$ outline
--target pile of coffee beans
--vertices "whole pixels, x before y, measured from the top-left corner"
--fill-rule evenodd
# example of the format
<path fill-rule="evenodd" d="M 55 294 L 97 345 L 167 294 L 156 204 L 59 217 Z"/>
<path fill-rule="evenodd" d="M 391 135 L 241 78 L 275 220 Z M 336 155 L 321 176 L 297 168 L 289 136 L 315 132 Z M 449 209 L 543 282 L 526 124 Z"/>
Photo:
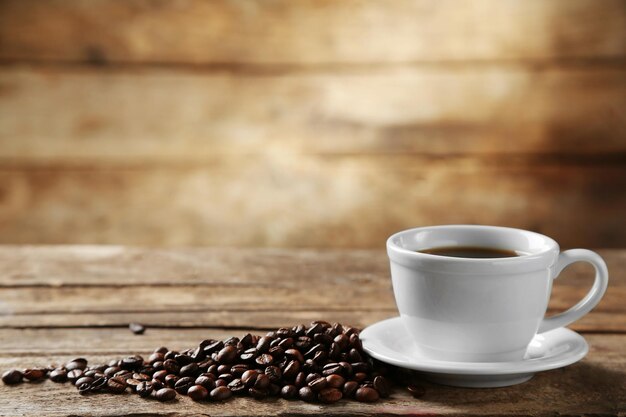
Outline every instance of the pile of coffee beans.
<path fill-rule="evenodd" d="M 102 392 L 116 394 L 131 392 L 145 398 L 153 398 L 160 401 L 171 401 L 179 395 L 186 395 L 195 401 L 222 401 L 234 396 L 248 395 L 256 399 L 279 397 L 289 400 L 298 399 L 309 402 L 334 403 L 342 399 L 354 399 L 361 402 L 373 402 L 390 395 L 390 385 L 386 376 L 390 369 L 364 354 L 357 329 L 315 320 L 308 326 L 300 325 L 290 328 L 281 328 L 261 336 L 247 334 L 240 338 L 234 337 L 221 341 L 211 339 L 202 341 L 197 347 L 178 352 L 164 347 L 157 348 L 147 359 L 137 355 L 111 361 L 107 364 L 89 365 L 85 358 L 77 358 L 59 367 L 35 368 L 22 371 L 10 370 L 3 374 L 2 381 L 6 384 L 18 384 L 24 380 L 35 381 L 47 378 L 54 382 L 71 382 L 83 396 Z"/>

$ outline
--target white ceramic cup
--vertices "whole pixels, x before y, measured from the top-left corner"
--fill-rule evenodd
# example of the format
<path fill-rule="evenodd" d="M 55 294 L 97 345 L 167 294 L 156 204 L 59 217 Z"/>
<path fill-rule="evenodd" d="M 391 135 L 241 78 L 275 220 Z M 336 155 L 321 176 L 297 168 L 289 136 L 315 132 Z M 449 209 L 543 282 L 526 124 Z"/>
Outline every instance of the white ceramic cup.
<path fill-rule="evenodd" d="M 559 245 L 552 238 L 533 232 L 512 228 L 472 225 L 449 225 L 410 229 L 392 235 L 387 241 L 394 295 L 402 321 L 415 342 L 419 353 L 433 359 L 453 361 L 476 361 L 481 362 L 512 361 L 522 359 L 531 340 L 537 334 L 568 325 L 585 315 L 599 302 L 607 288 L 608 274 L 606 265 L 600 256 L 590 250 L 576 249 L 560 252 Z M 595 280 L 589 293 L 577 304 L 563 313 L 545 318 L 553 281 L 566 266 L 577 261 L 589 262 L 596 269 Z M 522 256 L 503 258 L 459 258 L 416 252 L 422 250 L 450 246 L 497 248 L 517 251 Z"/>

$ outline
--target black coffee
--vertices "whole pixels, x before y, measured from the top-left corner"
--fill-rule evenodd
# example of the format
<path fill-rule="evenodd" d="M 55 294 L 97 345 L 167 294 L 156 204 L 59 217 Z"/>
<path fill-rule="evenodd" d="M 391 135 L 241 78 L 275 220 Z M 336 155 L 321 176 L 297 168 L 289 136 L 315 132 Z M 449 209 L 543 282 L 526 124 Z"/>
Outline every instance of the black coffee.
<path fill-rule="evenodd" d="M 511 250 L 495 248 L 477 247 L 455 246 L 450 247 L 440 247 L 427 249 L 418 251 L 418 252 L 427 254 L 451 257 L 468 258 L 504 258 L 521 256 L 521 254 Z"/>

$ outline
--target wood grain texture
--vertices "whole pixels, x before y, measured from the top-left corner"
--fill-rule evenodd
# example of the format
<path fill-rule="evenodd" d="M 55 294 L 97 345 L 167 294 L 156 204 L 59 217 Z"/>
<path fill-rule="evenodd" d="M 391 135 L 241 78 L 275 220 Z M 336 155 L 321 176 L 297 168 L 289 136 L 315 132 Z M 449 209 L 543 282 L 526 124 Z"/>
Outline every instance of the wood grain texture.
<path fill-rule="evenodd" d="M 78 70 L 17 67 L 0 67 L 0 159 L 20 162 L 38 161 L 64 163 L 86 161 L 91 164 L 123 163 L 184 164 L 191 162 L 217 164 L 234 156 L 263 155 L 276 159 L 290 159 L 302 154 L 359 156 L 389 154 L 446 157 L 469 154 L 498 160 L 510 157 L 541 163 L 547 159 L 581 164 L 622 162 L 626 151 L 626 80 L 623 67 L 526 69 L 497 66 L 488 68 L 475 67 L 401 68 L 309 74 L 237 75 L 221 72 L 196 72 L 165 70 Z"/>
<path fill-rule="evenodd" d="M 267 416 L 300 415 L 413 415 L 429 414 L 458 416 L 475 415 L 502 415 L 551 416 L 557 409 L 559 414 L 575 416 L 601 415 L 618 416 L 626 410 L 626 386 L 622 383 L 626 369 L 626 359 L 623 349 L 626 339 L 625 335 L 588 335 L 591 352 L 583 361 L 563 369 L 539 373 L 530 381 L 522 385 L 496 389 L 465 389 L 433 385 L 416 378 L 426 389 L 426 396 L 416 400 L 400 387 L 396 388 L 391 398 L 372 405 L 343 401 L 330 406 L 308 404 L 298 401 L 268 400 L 260 402 L 241 397 L 222 404 L 193 403 L 186 397 L 180 397 L 177 402 L 165 404 L 141 399 L 136 396 L 100 395 L 82 398 L 69 384 L 55 384 L 48 381 L 42 384 L 23 384 L 14 387 L 0 386 L 0 415 L 23 416 L 65 416 L 69 415 L 102 416 L 146 415 L 155 416 L 187 416 L 208 414 L 218 416 L 253 415 Z M 43 356 L 0 356 L 0 369 L 21 368 L 31 365 L 45 365 L 65 362 L 76 356 L 86 356 L 95 363 L 122 356 L 116 352 L 101 354 L 88 350 L 76 350 L 74 354 L 55 354 Z M 163 341 L 175 343 L 178 334 L 172 332 Z"/>
<path fill-rule="evenodd" d="M 394 1 L 392 7 L 384 3 L 355 0 L 337 2 L 311 0 L 294 2 L 288 0 L 235 2 L 224 0 L 208 2 L 190 0 L 171 2 L 136 0 L 122 2 L 109 0 L 51 0 L 45 1 L 5 0 L 0 3 L 0 59 L 108 62 L 134 62 L 218 64 L 328 64 L 458 60 L 533 60 L 542 59 L 623 57 L 626 51 L 626 8 L 621 0 L 501 1 Z"/>
<path fill-rule="evenodd" d="M 530 165 L 523 161 L 486 161 L 462 158 L 457 161 L 420 159 L 410 156 L 360 156 L 340 158 L 296 155 L 288 158 L 252 157 L 218 160 L 211 166 L 166 167 L 126 166 L 103 168 L 84 165 L 71 167 L 63 166 L 6 167 L 0 170 L 0 242 L 92 243 L 103 242 L 139 245 L 200 245 L 211 243 L 224 246 L 381 247 L 388 235 L 405 228 L 431 224 L 469 223 L 503 225 L 530 229 L 551 235 L 565 247 L 580 246 L 618 247 L 626 243 L 623 214 L 626 203 L 626 165 Z"/>
<path fill-rule="evenodd" d="M 175 350 L 193 346 L 206 338 L 221 338 L 319 319 L 335 320 L 363 327 L 396 314 L 390 297 L 386 255 L 383 250 L 310 250 L 194 248 L 172 250 L 93 246 L 0 246 L 0 370 L 63 362 L 80 355 L 95 363 L 134 353 L 145 354 L 164 343 Z M 626 319 L 622 293 L 626 287 L 626 250 L 601 250 L 611 273 L 611 286 L 600 306 L 573 327 L 584 332 L 592 350 L 583 361 L 563 369 L 540 373 L 527 383 L 509 388 L 469 390 L 431 385 L 416 375 L 417 381 L 426 387 L 426 396 L 416 401 L 398 386 L 391 399 L 371 405 L 343 401 L 331 407 L 279 400 L 258 402 L 241 398 L 222 404 L 198 404 L 181 397 L 177 403 L 163 404 L 128 396 L 99 395 L 87 398 L 79 396 L 71 386 L 49 383 L 11 387 L 0 385 L 0 415 L 15 416 L 118 416 L 138 414 L 160 416 L 221 415 L 397 415 L 436 414 L 456 416 L 467 415 L 525 415 L 529 416 L 570 415 L 624 415 L 626 388 L 622 382 L 626 373 L 625 331 Z M 589 267 L 574 265 L 555 283 L 552 310 L 558 310 L 582 297 L 591 280 Z M 134 335 L 125 327 L 130 320 L 149 325 L 144 336 Z M 299 295 L 301 306 L 293 304 Z M 338 296 L 344 299 L 338 307 Z"/>

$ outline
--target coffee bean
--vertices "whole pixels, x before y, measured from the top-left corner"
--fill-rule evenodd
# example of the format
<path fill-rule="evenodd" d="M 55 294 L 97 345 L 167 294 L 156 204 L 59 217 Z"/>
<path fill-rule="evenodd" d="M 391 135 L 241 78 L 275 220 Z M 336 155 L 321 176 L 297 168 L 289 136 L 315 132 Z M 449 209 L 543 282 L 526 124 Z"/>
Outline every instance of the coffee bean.
<path fill-rule="evenodd" d="M 88 385 L 92 383 L 94 379 L 93 377 L 84 376 L 75 381 L 74 385 L 78 387 L 79 386 L 82 384 L 86 384 Z"/>
<path fill-rule="evenodd" d="M 160 352 L 154 352 L 149 356 L 148 361 L 150 364 L 154 364 L 156 362 L 163 362 L 164 360 L 164 354 Z"/>
<path fill-rule="evenodd" d="M 343 373 L 344 368 L 338 363 L 329 363 L 324 366 L 322 371 L 322 375 L 327 376 L 334 374 L 335 374 L 339 375 Z"/>
<path fill-rule="evenodd" d="M 423 396 L 424 395 L 426 391 L 424 387 L 416 385 L 409 385 L 407 388 L 409 392 L 415 398 L 419 398 Z"/>
<path fill-rule="evenodd" d="M 265 366 L 271 365 L 273 362 L 273 358 L 271 354 L 262 354 L 255 359 L 255 360 L 258 365 Z"/>
<path fill-rule="evenodd" d="M 285 356 L 290 359 L 298 361 L 298 362 L 302 363 L 304 362 L 304 358 L 302 354 L 299 350 L 295 349 L 289 349 L 285 351 Z"/>
<path fill-rule="evenodd" d="M 94 380 L 90 385 L 90 390 L 93 392 L 99 391 L 105 389 L 108 385 L 108 378 L 104 377 L 96 377 Z"/>
<path fill-rule="evenodd" d="M 163 369 L 166 371 L 171 374 L 177 374 L 180 370 L 180 366 L 176 360 L 172 359 L 166 359 L 163 363 Z"/>
<path fill-rule="evenodd" d="M 165 387 L 165 385 L 163 381 L 155 379 L 153 379 L 149 382 L 152 384 L 153 390 L 153 391 L 157 391 L 160 389 Z"/>
<path fill-rule="evenodd" d="M 223 348 L 218 352 L 217 357 L 218 362 L 223 363 L 231 363 L 235 358 L 237 354 L 237 350 L 234 346 L 228 345 Z"/>
<path fill-rule="evenodd" d="M 139 379 L 129 378 L 131 379 L 126 379 L 126 381 L 127 385 L 131 387 L 131 389 L 133 389 L 141 383 L 143 381 L 137 380 Z"/>
<path fill-rule="evenodd" d="M 156 380 L 164 381 L 166 376 L 168 375 L 168 371 L 166 370 L 160 370 L 162 371 L 158 371 L 153 374 L 153 379 L 158 379 Z"/>
<path fill-rule="evenodd" d="M 341 376 L 336 374 L 332 374 L 328 376 L 327 375 L 326 379 L 328 383 L 328 386 L 332 388 L 342 388 L 345 382 L 345 379 Z"/>
<path fill-rule="evenodd" d="M 145 331 L 145 327 L 142 325 L 138 323 L 130 323 L 129 326 L 130 331 L 135 334 L 138 335 L 140 335 L 144 333 Z"/>
<path fill-rule="evenodd" d="M 77 369 L 84 370 L 86 367 L 88 362 L 86 359 L 82 358 L 76 358 L 66 364 L 64 368 L 68 371 L 71 371 Z"/>
<path fill-rule="evenodd" d="M 179 375 L 183 377 L 189 376 L 190 377 L 194 377 L 198 374 L 199 370 L 199 366 L 195 363 L 191 363 L 187 365 L 186 365 L 181 368 L 180 369 Z"/>
<path fill-rule="evenodd" d="M 227 386 L 231 391 L 234 395 L 242 394 L 247 391 L 246 385 L 241 379 L 237 378 L 231 381 Z"/>
<path fill-rule="evenodd" d="M 62 383 L 66 381 L 67 381 L 67 372 L 65 369 L 57 368 L 50 372 L 49 377 L 50 380 L 57 383 Z"/>
<path fill-rule="evenodd" d="M 360 383 L 364 381 L 368 378 L 368 375 L 366 373 L 362 372 L 358 372 L 354 374 L 353 379 L 356 381 Z"/>
<path fill-rule="evenodd" d="M 218 386 L 210 392 L 210 395 L 211 399 L 218 401 L 222 401 L 227 399 L 231 397 L 232 396 L 232 392 L 225 386 Z"/>
<path fill-rule="evenodd" d="M 193 379 L 189 377 L 184 377 L 177 380 L 173 388 L 177 391 L 176 392 L 182 395 L 186 395 L 189 388 L 195 385 L 194 383 L 194 379 Z"/>
<path fill-rule="evenodd" d="M 122 369 L 127 370 L 135 370 L 142 366 L 144 361 L 142 357 L 138 355 L 134 355 L 136 356 L 125 357 L 127 358 L 122 359 L 120 366 Z"/>
<path fill-rule="evenodd" d="M 29 381 L 33 382 L 41 380 L 46 376 L 47 372 L 47 370 L 42 368 L 33 368 L 31 369 L 27 369 L 23 371 L 23 377 Z"/>
<path fill-rule="evenodd" d="M 283 386 L 280 392 L 281 398 L 289 400 L 294 399 L 297 397 L 298 393 L 298 389 L 293 385 L 287 385 Z"/>
<path fill-rule="evenodd" d="M 206 399 L 208 395 L 208 392 L 206 388 L 200 385 L 195 385 L 188 389 L 187 395 L 194 401 L 200 401 Z"/>
<path fill-rule="evenodd" d="M 353 398 L 354 395 L 359 387 L 359 386 L 358 382 L 354 381 L 349 381 L 344 384 L 342 392 L 343 392 L 343 396 L 346 398 Z"/>
<path fill-rule="evenodd" d="M 299 372 L 294 381 L 294 385 L 296 385 L 296 387 L 300 388 L 306 384 L 306 378 L 307 374 L 303 372 Z"/>
<path fill-rule="evenodd" d="M 259 353 L 263 353 L 268 351 L 270 347 L 271 341 L 272 343 L 273 338 L 267 337 L 261 337 L 258 342 L 256 346 L 256 348 Z"/>
<path fill-rule="evenodd" d="M 104 372 L 105 376 L 110 377 L 114 376 L 115 374 L 121 370 L 122 369 L 116 366 L 114 366 L 106 368 Z"/>
<path fill-rule="evenodd" d="M 79 369 L 73 369 L 67 373 L 67 378 L 70 382 L 75 383 L 76 380 L 83 376 L 83 370 Z"/>
<path fill-rule="evenodd" d="M 297 360 L 291 360 L 284 369 L 283 372 L 283 377 L 287 380 L 293 380 L 299 372 L 300 370 L 300 362 Z"/>
<path fill-rule="evenodd" d="M 374 402 L 378 401 L 379 397 L 379 393 L 373 388 L 367 387 L 362 387 L 357 390 L 355 396 L 355 400 L 362 402 Z"/>
<path fill-rule="evenodd" d="M 224 343 L 221 341 L 213 341 L 215 342 L 211 343 L 203 348 L 203 352 L 204 351 L 206 355 L 210 355 L 219 351 L 224 347 Z"/>
<path fill-rule="evenodd" d="M 91 392 L 91 385 L 88 383 L 81 383 L 83 384 L 79 384 L 77 387 L 79 394 L 84 395 L 86 395 Z"/>
<path fill-rule="evenodd" d="M 335 388 L 328 388 L 321 390 L 318 394 L 318 399 L 323 403 L 334 403 L 338 401 L 342 398 L 342 392 L 339 390 Z"/>
<path fill-rule="evenodd" d="M 172 374 L 168 374 L 165 378 L 164 382 L 166 387 L 174 388 L 175 385 L 178 380 L 178 378 L 176 375 Z"/>
<path fill-rule="evenodd" d="M 315 392 L 319 392 L 326 388 L 328 386 L 328 382 L 326 378 L 324 377 L 320 377 L 312 381 L 308 382 L 308 386 Z"/>
<path fill-rule="evenodd" d="M 210 378 L 211 377 L 200 375 L 202 376 L 197 377 L 195 381 L 195 385 L 200 385 L 207 389 L 207 390 L 211 390 L 215 388 L 215 384 L 214 379 Z"/>
<path fill-rule="evenodd" d="M 253 388 L 255 387 L 248 389 L 249 394 L 255 399 L 257 400 L 261 400 L 267 397 L 268 393 L 269 393 L 267 389 L 263 389 Z"/>
<path fill-rule="evenodd" d="M 155 397 L 158 401 L 164 402 L 173 400 L 176 396 L 176 392 L 174 389 L 168 388 L 161 388 L 156 392 Z"/>
<path fill-rule="evenodd" d="M 315 400 L 316 396 L 315 392 L 310 388 L 310 387 L 306 386 L 299 389 L 298 394 L 299 398 L 307 402 L 312 402 Z"/>
<path fill-rule="evenodd" d="M 107 384 L 109 392 L 116 394 L 119 394 L 125 392 L 127 386 L 126 382 L 123 378 L 119 377 L 113 377 L 108 380 Z"/>
<path fill-rule="evenodd" d="M 229 382 L 226 381 L 222 379 L 217 379 L 215 382 L 215 386 L 218 387 L 227 386 Z"/>
<path fill-rule="evenodd" d="M 142 382 L 134 388 L 136 392 L 140 397 L 145 398 L 149 397 L 150 395 L 153 391 L 153 386 L 151 382 L 146 381 L 142 381 Z"/>
<path fill-rule="evenodd" d="M 23 376 L 22 372 L 21 372 L 17 370 L 13 369 L 7 371 L 3 373 L 2 378 L 3 383 L 9 385 L 13 385 L 18 384 L 22 382 Z"/>
<path fill-rule="evenodd" d="M 269 387 L 270 381 L 268 376 L 264 374 L 258 374 L 258 375 L 254 384 L 254 388 L 263 390 Z"/>
<path fill-rule="evenodd" d="M 268 366 L 265 370 L 265 375 L 269 378 L 270 382 L 275 383 L 281 382 L 280 381 L 282 377 L 282 372 L 279 367 L 275 366 Z"/>
<path fill-rule="evenodd" d="M 184 366 L 192 363 L 193 359 L 189 354 L 185 353 L 181 353 L 176 355 L 175 355 L 174 359 L 178 364 L 180 367 L 184 367 Z"/>
<path fill-rule="evenodd" d="M 221 379 L 226 381 L 227 382 L 231 382 L 234 378 L 233 374 L 225 373 L 223 374 L 218 375 L 218 379 Z"/>
<path fill-rule="evenodd" d="M 233 376 L 237 377 L 241 377 L 245 371 L 249 369 L 248 365 L 244 364 L 237 364 L 235 365 L 234 365 L 230 368 L 230 372 Z"/>
<path fill-rule="evenodd" d="M 381 376 L 377 376 L 374 378 L 373 385 L 376 390 L 377 390 L 380 395 L 380 397 L 385 398 L 389 397 L 390 393 L 390 387 L 388 382 L 385 377 Z"/>

